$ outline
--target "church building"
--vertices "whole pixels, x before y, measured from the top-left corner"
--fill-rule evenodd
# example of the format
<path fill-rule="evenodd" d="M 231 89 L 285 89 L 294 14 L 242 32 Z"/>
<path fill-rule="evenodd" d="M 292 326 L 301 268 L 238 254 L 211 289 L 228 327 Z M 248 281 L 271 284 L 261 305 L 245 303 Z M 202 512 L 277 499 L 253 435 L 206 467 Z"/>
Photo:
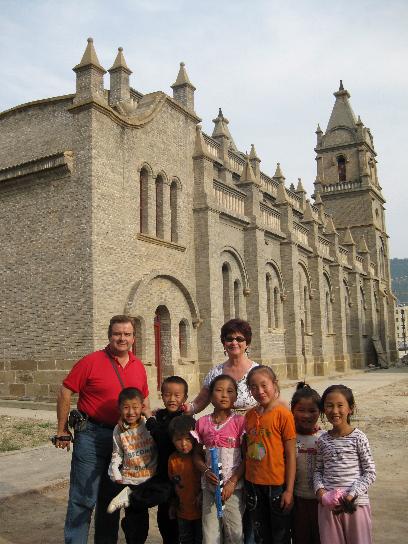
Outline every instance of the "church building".
<path fill-rule="evenodd" d="M 182 62 L 170 96 L 160 90 L 143 95 L 129 85 L 130 71 L 120 47 L 107 76 L 98 59 L 91 37 L 81 60 L 75 67 L 76 93 L 22 104 L 0 113 L 0 289 L 0 395 L 15 398 L 52 398 L 69 369 L 81 356 L 107 345 L 107 326 L 111 315 L 124 313 L 134 318 L 136 329 L 135 351 L 146 366 L 152 393 L 156 391 L 165 375 L 184 375 L 194 392 L 211 366 L 225 359 L 219 337 L 222 324 L 234 316 L 249 320 L 254 333 L 249 358 L 273 367 L 281 378 L 297 379 L 371 365 L 386 366 L 397 358 L 394 316 L 395 300 L 391 290 L 383 191 L 378 180 L 373 135 L 351 108 L 349 92 L 340 85 L 326 130 L 316 129 L 317 176 L 311 201 L 299 179 L 296 185 L 287 183 L 279 163 L 274 174 L 265 174 L 253 144 L 248 155 L 237 149 L 224 114 L 220 109 L 211 135 L 203 133 L 194 104 L 195 89 Z"/>

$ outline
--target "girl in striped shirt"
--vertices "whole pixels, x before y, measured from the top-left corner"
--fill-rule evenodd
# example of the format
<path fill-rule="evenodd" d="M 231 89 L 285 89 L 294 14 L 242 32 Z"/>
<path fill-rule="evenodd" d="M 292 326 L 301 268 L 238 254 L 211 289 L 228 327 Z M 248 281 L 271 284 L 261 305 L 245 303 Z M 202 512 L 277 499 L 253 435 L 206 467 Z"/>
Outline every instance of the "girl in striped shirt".
<path fill-rule="evenodd" d="M 318 516 L 321 544 L 372 544 L 372 529 L 370 503 L 367 493 L 368 487 L 375 481 L 375 467 L 367 437 L 362 431 L 350 425 L 351 416 L 356 408 L 352 390 L 343 385 L 332 385 L 324 391 L 321 402 L 322 410 L 333 428 L 318 439 L 316 466 L 313 481 L 314 487 L 319 503 Z"/>

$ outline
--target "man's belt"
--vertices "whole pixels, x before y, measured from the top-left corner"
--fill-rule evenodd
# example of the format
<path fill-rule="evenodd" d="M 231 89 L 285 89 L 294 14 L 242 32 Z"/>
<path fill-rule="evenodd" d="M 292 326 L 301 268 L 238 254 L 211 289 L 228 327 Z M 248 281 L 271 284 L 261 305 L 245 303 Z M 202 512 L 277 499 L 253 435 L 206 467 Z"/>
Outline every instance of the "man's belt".
<path fill-rule="evenodd" d="M 87 421 L 93 424 L 102 428 L 106 428 L 112 430 L 114 429 L 115 425 L 105 423 L 98 421 L 93 418 L 88 416 Z"/>

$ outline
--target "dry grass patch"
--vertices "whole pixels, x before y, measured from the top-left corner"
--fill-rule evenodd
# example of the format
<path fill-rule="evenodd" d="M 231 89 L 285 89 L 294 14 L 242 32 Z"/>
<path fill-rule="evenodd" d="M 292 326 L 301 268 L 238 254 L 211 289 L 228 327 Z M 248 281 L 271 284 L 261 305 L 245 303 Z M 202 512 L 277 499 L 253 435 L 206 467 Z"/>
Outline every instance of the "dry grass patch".
<path fill-rule="evenodd" d="M 51 435 L 55 434 L 55 423 L 39 421 L 34 419 L 13 418 L 8 416 L 3 416 L 0 420 L 0 452 L 4 452 L 16 450 L 29 447 L 35 447 L 47 443 Z"/>

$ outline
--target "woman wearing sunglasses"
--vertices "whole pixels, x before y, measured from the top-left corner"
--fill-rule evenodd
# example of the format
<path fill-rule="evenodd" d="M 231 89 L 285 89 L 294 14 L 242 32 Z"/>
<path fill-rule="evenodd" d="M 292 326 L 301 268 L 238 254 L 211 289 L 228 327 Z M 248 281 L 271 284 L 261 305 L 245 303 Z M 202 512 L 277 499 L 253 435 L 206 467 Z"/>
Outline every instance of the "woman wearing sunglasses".
<path fill-rule="evenodd" d="M 246 378 L 249 371 L 258 364 L 250 360 L 247 355 L 247 349 L 251 342 L 252 335 L 252 331 L 248 322 L 240 319 L 232 319 L 224 324 L 221 329 L 221 341 L 224 347 L 224 353 L 228 357 L 226 361 L 212 368 L 205 378 L 203 383 L 203 387 L 197 396 L 192 402 L 188 403 L 186 413 L 192 415 L 200 412 L 206 408 L 210 402 L 210 395 L 209 388 L 210 384 L 214 378 L 221 374 L 226 374 L 232 377 L 236 381 L 238 389 L 237 399 L 234 406 L 235 410 L 243 414 L 257 404 L 248 389 L 246 383 Z"/>

